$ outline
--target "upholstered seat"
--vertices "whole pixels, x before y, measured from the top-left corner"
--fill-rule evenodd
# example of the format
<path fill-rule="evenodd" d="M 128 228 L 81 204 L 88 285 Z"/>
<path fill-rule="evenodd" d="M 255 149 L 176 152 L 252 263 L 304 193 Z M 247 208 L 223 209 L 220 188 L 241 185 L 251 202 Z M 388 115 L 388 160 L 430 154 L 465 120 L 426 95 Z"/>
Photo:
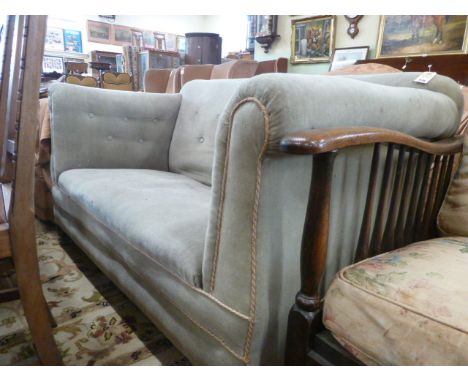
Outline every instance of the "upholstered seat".
<path fill-rule="evenodd" d="M 120 261 L 133 269 L 151 270 L 155 261 L 193 286 L 201 287 L 202 262 L 204 243 L 204 234 L 207 228 L 210 194 L 210 188 L 186 176 L 167 172 L 152 170 L 118 169 L 77 169 L 66 171 L 60 175 L 58 186 L 68 200 L 64 207 L 69 214 L 87 217 L 83 221 L 93 220 L 100 223 L 120 239 L 128 243 L 130 250 L 119 252 Z M 158 224 L 161 219 L 165 221 L 164 225 Z"/>
<path fill-rule="evenodd" d="M 328 290 L 325 300 L 323 321 L 325 325 L 344 346 L 359 359 L 367 364 L 400 365 L 468 365 L 468 237 L 447 237 L 420 242 L 383 254 L 348 267 L 340 271 Z"/>

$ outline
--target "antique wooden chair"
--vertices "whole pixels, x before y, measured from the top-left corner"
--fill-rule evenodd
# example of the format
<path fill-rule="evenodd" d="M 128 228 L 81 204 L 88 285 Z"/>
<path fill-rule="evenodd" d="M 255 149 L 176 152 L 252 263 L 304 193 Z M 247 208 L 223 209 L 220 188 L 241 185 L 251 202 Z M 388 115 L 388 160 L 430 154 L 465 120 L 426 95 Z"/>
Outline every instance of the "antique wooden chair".
<path fill-rule="evenodd" d="M 354 263 L 382 253 L 396 249 L 411 243 L 436 237 L 436 218 L 447 191 L 456 157 L 462 151 L 463 141 L 461 135 L 431 143 L 395 131 L 378 128 L 353 127 L 337 129 L 318 129 L 291 134 L 282 140 L 281 149 L 289 154 L 313 155 L 313 173 L 301 248 L 301 287 L 289 315 L 286 351 L 286 363 L 290 365 L 356 365 L 361 363 L 336 341 L 322 323 L 322 310 L 324 291 L 323 280 L 326 269 L 329 234 L 330 199 L 332 184 L 334 158 L 339 150 L 362 145 L 374 145 L 374 149 L 368 185 L 367 197 L 357 246 L 355 250 Z"/>
<path fill-rule="evenodd" d="M 0 100 L 0 138 L 1 170 L 5 171 L 7 163 L 11 163 L 12 173 L 11 185 L 0 184 L 0 267 L 2 271 L 12 265 L 16 273 L 17 287 L 0 291 L 0 302 L 8 301 L 20 297 L 35 346 L 41 363 L 45 365 L 58 365 L 62 363 L 52 332 L 52 319 L 43 295 L 39 272 L 36 243 L 33 196 L 35 136 L 38 114 L 40 75 L 46 27 L 46 16 L 8 16 L 4 48 Z"/>

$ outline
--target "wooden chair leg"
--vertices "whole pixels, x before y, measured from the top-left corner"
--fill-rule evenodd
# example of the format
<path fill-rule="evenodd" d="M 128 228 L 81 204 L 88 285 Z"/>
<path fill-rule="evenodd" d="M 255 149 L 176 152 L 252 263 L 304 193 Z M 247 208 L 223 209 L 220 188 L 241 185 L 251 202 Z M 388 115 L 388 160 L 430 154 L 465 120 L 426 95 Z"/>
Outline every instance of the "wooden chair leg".
<path fill-rule="evenodd" d="M 50 319 L 50 313 L 42 292 L 42 288 L 39 275 L 39 269 L 35 250 L 28 253 L 22 253 L 21 256 L 17 256 L 17 260 L 15 264 L 20 295 L 24 311 L 39 358 L 42 364 L 52 366 L 59 365 L 63 365 L 59 352 L 54 339 Z"/>

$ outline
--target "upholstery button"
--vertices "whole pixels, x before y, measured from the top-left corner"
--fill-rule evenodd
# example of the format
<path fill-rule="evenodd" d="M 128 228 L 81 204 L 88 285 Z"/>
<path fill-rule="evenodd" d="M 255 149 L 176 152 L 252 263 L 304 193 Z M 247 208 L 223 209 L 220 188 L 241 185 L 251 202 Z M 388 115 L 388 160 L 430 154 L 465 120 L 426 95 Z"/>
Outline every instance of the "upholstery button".
<path fill-rule="evenodd" d="M 125 120 L 123 121 L 127 121 L 130 119 L 127 117 L 122 118 Z"/>
<path fill-rule="evenodd" d="M 139 139 L 138 140 L 139 143 L 143 143 L 143 139 L 141 138 Z"/>
<path fill-rule="evenodd" d="M 113 138 L 113 137 L 109 135 L 107 138 L 107 140 L 111 141 Z"/>
<path fill-rule="evenodd" d="M 88 114 L 89 118 L 93 118 L 94 116 L 94 114 L 92 113 L 90 113 Z"/>
<path fill-rule="evenodd" d="M 159 120 L 157 117 L 153 119 L 154 122 L 158 122 Z"/>
<path fill-rule="evenodd" d="M 205 139 L 203 137 L 199 137 L 199 139 L 198 139 L 200 143 L 203 143 Z"/>

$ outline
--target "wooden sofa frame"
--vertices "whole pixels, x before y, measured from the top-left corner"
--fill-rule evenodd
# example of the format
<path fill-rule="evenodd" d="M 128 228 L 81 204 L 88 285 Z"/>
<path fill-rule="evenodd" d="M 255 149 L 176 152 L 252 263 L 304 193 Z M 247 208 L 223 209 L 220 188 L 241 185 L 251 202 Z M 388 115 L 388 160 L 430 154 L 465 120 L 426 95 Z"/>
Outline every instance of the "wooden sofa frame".
<path fill-rule="evenodd" d="M 357 365 L 362 364 L 340 345 L 322 325 L 322 304 L 323 300 L 322 281 L 325 273 L 329 232 L 330 205 L 334 159 L 338 150 L 354 146 L 374 144 L 374 148 L 365 207 L 354 262 L 422 240 L 437 237 L 436 219 L 450 181 L 457 156 L 462 150 L 462 137 L 458 136 L 433 142 L 415 138 L 408 135 L 387 129 L 364 127 L 347 127 L 331 129 L 318 129 L 299 132 L 283 137 L 279 149 L 288 154 L 313 155 L 312 179 L 303 233 L 300 264 L 301 286 L 289 315 L 285 359 L 287 365 Z M 387 147 L 380 187 L 377 174 L 383 145 Z M 375 202 L 377 202 L 377 211 L 373 220 Z"/>

